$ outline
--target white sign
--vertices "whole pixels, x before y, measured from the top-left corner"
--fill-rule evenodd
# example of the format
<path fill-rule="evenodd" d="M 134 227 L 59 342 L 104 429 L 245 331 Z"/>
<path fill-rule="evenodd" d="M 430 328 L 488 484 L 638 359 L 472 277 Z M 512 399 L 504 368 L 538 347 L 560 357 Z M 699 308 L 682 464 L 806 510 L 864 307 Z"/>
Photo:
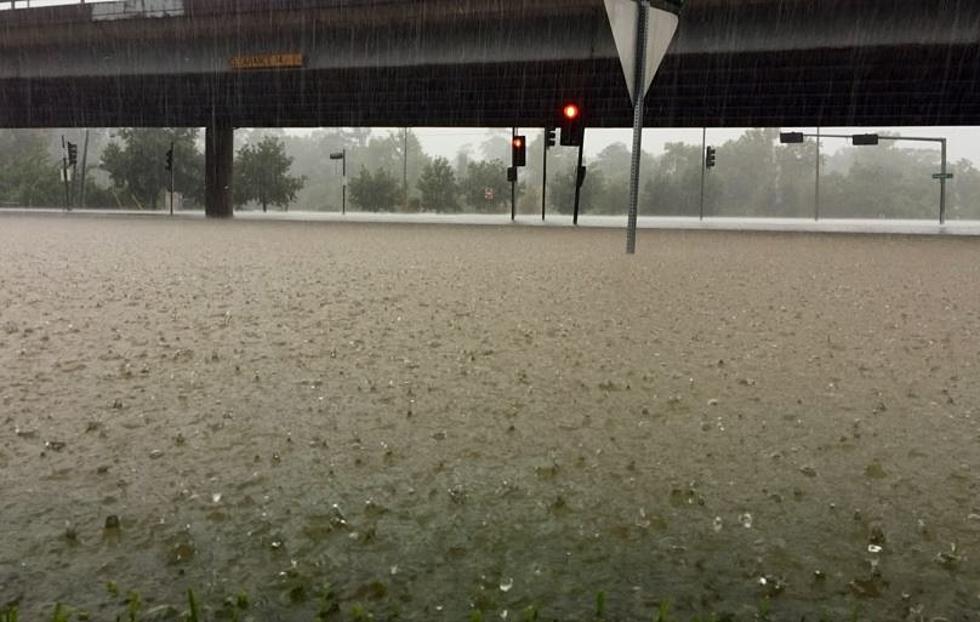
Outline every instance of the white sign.
<path fill-rule="evenodd" d="M 636 97 L 634 91 L 637 26 L 639 6 L 636 0 L 604 0 L 607 12 L 631 98 L 635 103 Z M 643 96 L 645 96 L 663 60 L 676 32 L 679 20 L 678 15 L 652 6 L 648 11 L 647 46 Z"/>
<path fill-rule="evenodd" d="M 92 4 L 92 21 L 104 21 L 137 18 L 179 17 L 185 15 L 184 0 L 123 0 L 116 2 L 108 2 Z"/>

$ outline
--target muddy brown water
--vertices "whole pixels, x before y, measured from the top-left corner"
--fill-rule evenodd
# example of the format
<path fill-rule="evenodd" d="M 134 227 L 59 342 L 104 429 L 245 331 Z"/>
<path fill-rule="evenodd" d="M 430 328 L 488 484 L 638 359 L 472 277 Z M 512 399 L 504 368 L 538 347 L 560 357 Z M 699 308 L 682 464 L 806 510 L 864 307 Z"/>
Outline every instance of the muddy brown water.
<path fill-rule="evenodd" d="M 0 219 L 0 603 L 19 602 L 23 620 L 38 620 L 58 601 L 87 608 L 100 620 L 123 610 L 104 584 L 140 592 L 144 603 L 181 605 L 188 586 L 210 607 L 244 589 L 256 620 L 310 620 L 325 582 L 345 613 L 357 602 L 380 619 L 462 620 L 474 606 L 496 619 L 536 604 L 546 619 L 591 620 L 596 591 L 605 591 L 609 620 L 648 619 L 664 598 L 683 619 L 711 611 L 751 619 L 768 597 L 774 619 L 827 618 L 977 620 L 980 609 L 980 246 L 975 239 L 641 232 L 637 257 L 624 256 L 622 232 L 463 227 L 219 222 L 158 219 L 7 216 Z M 120 529 L 103 529 L 109 516 L 119 517 Z"/>

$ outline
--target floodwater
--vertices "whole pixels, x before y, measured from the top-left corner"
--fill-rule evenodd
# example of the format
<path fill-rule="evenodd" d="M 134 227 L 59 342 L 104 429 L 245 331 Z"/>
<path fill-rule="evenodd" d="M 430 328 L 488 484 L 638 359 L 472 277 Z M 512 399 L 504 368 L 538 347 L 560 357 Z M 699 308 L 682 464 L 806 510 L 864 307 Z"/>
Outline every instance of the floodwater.
<path fill-rule="evenodd" d="M 377 619 L 462 620 L 478 607 L 488 619 L 518 619 L 531 604 L 548 620 L 594 620 L 596 592 L 604 591 L 607 620 L 649 620 L 666 599 L 681 619 L 710 612 L 751 620 L 768 608 L 773 619 L 957 620 L 976 620 L 980 609 L 980 247 L 973 239 L 665 232 L 640 232 L 638 256 L 623 255 L 624 235 L 618 231 L 236 222 L 126 218 L 6 216 L 0 220 L 0 602 L 19 602 L 22 619 L 36 620 L 58 601 L 87 608 L 97 620 L 115 618 L 129 590 L 138 591 L 146 608 L 170 604 L 182 609 L 189 586 L 208 608 L 245 590 L 255 620 L 310 620 L 324 602 L 339 606 L 344 620 L 356 602 Z"/>

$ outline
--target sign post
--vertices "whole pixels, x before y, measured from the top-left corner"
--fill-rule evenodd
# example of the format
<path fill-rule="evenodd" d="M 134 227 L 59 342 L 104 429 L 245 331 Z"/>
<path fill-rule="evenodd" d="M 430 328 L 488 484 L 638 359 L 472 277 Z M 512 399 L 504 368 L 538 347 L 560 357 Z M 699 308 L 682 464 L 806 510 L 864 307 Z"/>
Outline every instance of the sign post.
<path fill-rule="evenodd" d="M 679 20 L 678 14 L 684 0 L 604 0 L 618 51 L 633 103 L 633 140 L 627 234 L 627 254 L 635 254 L 640 168 L 642 156 L 642 135 L 644 116 L 644 99 L 656 73 L 663 61 L 667 50 L 675 35 Z"/>

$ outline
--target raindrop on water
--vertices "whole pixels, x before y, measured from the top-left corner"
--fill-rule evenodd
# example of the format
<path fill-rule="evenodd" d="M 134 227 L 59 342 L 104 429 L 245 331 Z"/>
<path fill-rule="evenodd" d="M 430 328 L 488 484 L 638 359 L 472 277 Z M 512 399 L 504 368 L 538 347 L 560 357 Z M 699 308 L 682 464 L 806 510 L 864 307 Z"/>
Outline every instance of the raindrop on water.
<path fill-rule="evenodd" d="M 751 528 L 753 524 L 753 518 L 751 514 L 747 512 L 740 515 L 739 520 L 744 528 Z"/>
<path fill-rule="evenodd" d="M 513 578 L 502 578 L 499 586 L 500 590 L 505 593 L 511 590 L 514 584 Z"/>

